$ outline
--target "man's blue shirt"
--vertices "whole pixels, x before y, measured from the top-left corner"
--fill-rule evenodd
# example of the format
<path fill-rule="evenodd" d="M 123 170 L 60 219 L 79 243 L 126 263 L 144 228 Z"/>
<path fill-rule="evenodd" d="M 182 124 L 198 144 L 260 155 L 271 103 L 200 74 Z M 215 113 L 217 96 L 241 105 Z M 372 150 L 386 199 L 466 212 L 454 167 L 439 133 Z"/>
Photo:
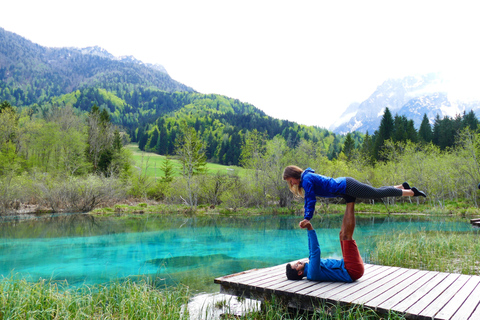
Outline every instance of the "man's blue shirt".
<path fill-rule="evenodd" d="M 321 252 L 317 237 L 315 230 L 308 230 L 309 250 L 310 251 L 309 258 L 309 263 L 305 263 L 304 275 L 308 280 L 323 281 L 346 282 L 353 282 L 344 265 L 344 260 L 328 259 L 321 259 Z"/>

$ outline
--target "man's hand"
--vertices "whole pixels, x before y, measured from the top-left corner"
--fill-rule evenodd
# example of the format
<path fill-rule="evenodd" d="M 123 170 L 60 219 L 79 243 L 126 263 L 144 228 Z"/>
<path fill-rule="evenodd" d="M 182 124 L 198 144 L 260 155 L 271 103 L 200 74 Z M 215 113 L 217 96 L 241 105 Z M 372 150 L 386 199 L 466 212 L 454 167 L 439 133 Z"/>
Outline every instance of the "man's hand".
<path fill-rule="evenodd" d="M 313 230 L 313 227 L 308 219 L 306 219 L 302 220 L 299 224 L 300 228 L 307 228 L 307 230 Z"/>

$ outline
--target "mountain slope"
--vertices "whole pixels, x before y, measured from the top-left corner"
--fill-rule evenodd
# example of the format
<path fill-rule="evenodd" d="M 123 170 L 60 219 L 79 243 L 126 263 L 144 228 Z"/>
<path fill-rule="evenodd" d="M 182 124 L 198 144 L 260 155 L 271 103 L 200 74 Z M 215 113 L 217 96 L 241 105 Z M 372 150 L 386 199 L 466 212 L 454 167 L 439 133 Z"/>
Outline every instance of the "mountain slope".
<path fill-rule="evenodd" d="M 174 80 L 166 73 L 163 67 L 144 64 L 130 57 L 115 58 L 104 50 L 103 54 L 99 54 L 100 48 L 77 49 L 73 48 L 48 48 L 40 46 L 13 33 L 0 28 L 0 100 L 7 100 L 14 105 L 29 105 L 35 103 L 40 104 L 53 97 L 87 87 L 98 87 L 107 88 L 113 83 L 117 86 L 121 84 L 129 88 L 137 86 L 147 87 L 152 86 L 167 92 L 184 91 L 194 93 L 193 89 Z"/>

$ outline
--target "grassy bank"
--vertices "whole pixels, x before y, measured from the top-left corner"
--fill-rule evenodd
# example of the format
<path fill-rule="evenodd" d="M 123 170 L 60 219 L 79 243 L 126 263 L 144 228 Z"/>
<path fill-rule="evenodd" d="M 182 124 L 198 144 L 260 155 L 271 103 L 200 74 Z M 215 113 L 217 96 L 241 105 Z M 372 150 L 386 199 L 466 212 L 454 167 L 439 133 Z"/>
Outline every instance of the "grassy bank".
<path fill-rule="evenodd" d="M 53 282 L 44 280 L 34 283 L 29 283 L 24 280 L 17 280 L 12 277 L 0 280 L 1 295 L 0 300 L 0 319 L 170 319 L 174 320 L 183 319 L 188 319 L 188 314 L 184 314 L 181 307 L 188 302 L 189 293 L 187 287 L 179 287 L 168 290 L 157 290 L 144 281 L 136 283 L 128 281 L 90 287 L 72 288 L 62 282 Z"/>
<path fill-rule="evenodd" d="M 16 280 L 12 278 L 5 278 L 0 281 L 1 294 L 0 299 L 0 319 L 158 319 L 167 320 L 196 319 L 189 315 L 187 305 L 190 295 L 188 288 L 182 286 L 170 289 L 158 289 L 143 281 L 137 283 L 129 281 L 79 288 L 70 288 L 62 283 L 47 281 L 43 280 L 35 283 L 29 283 L 24 280 Z M 403 317 L 393 313 L 386 316 L 379 316 L 371 309 L 356 307 L 349 308 L 332 305 L 319 306 L 318 311 L 306 313 L 287 308 L 279 302 L 274 299 L 265 303 L 261 309 L 252 311 L 241 317 L 243 319 L 266 319 L 380 319 L 403 319 Z M 228 314 L 227 301 L 219 301 L 214 307 L 225 311 L 224 319 L 238 319 L 238 316 Z M 212 314 L 206 310 L 198 315 L 198 319 L 204 319 L 204 314 Z"/>
<path fill-rule="evenodd" d="M 97 215 L 123 217 L 142 214 L 196 214 L 245 215 L 260 215 L 264 214 L 279 215 L 303 215 L 303 202 L 295 202 L 289 207 L 282 208 L 277 206 L 265 207 L 240 208 L 234 209 L 226 207 L 222 205 L 214 206 L 200 205 L 196 207 L 192 207 L 184 205 L 176 205 L 152 202 L 127 203 L 119 204 L 109 207 L 97 208 L 89 213 Z M 426 203 L 418 204 L 414 202 L 405 202 L 385 205 L 383 202 L 369 203 L 356 203 L 355 208 L 356 215 L 364 215 L 378 214 L 385 215 L 397 214 L 404 215 L 444 216 L 461 217 L 475 217 L 480 216 L 480 209 L 473 207 L 467 202 L 460 201 L 448 203 L 443 207 L 432 207 Z M 345 211 L 345 204 L 341 204 L 329 203 L 318 201 L 316 207 L 316 215 L 320 216 L 328 214 L 343 214 Z"/>
<path fill-rule="evenodd" d="M 376 248 L 370 255 L 370 261 L 376 264 L 443 272 L 468 274 L 471 275 L 480 275 L 480 241 L 479 234 L 471 233 L 430 232 L 422 231 L 424 232 L 386 234 L 378 238 Z"/>

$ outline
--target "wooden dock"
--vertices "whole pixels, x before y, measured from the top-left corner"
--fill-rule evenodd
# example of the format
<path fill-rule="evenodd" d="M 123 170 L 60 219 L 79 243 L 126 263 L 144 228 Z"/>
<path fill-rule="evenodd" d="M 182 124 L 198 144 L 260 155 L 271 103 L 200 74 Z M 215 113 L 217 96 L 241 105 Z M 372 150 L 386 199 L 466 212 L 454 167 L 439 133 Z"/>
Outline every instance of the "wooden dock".
<path fill-rule="evenodd" d="M 472 219 L 471 218 L 470 223 L 473 225 L 471 226 L 480 227 L 480 218 L 476 218 L 478 219 Z"/>
<path fill-rule="evenodd" d="M 220 292 L 260 300 L 269 299 L 273 295 L 291 307 L 309 310 L 317 308 L 324 303 L 329 303 L 345 305 L 362 305 L 374 309 L 380 314 L 384 314 L 391 310 L 404 314 L 407 319 L 480 319 L 480 276 L 475 276 L 435 272 L 404 268 L 365 264 L 365 273 L 363 277 L 354 283 L 330 282 L 317 282 L 306 280 L 294 281 L 286 279 L 285 272 L 285 264 L 263 269 L 255 269 L 214 279 L 216 283 L 221 284 Z"/>

